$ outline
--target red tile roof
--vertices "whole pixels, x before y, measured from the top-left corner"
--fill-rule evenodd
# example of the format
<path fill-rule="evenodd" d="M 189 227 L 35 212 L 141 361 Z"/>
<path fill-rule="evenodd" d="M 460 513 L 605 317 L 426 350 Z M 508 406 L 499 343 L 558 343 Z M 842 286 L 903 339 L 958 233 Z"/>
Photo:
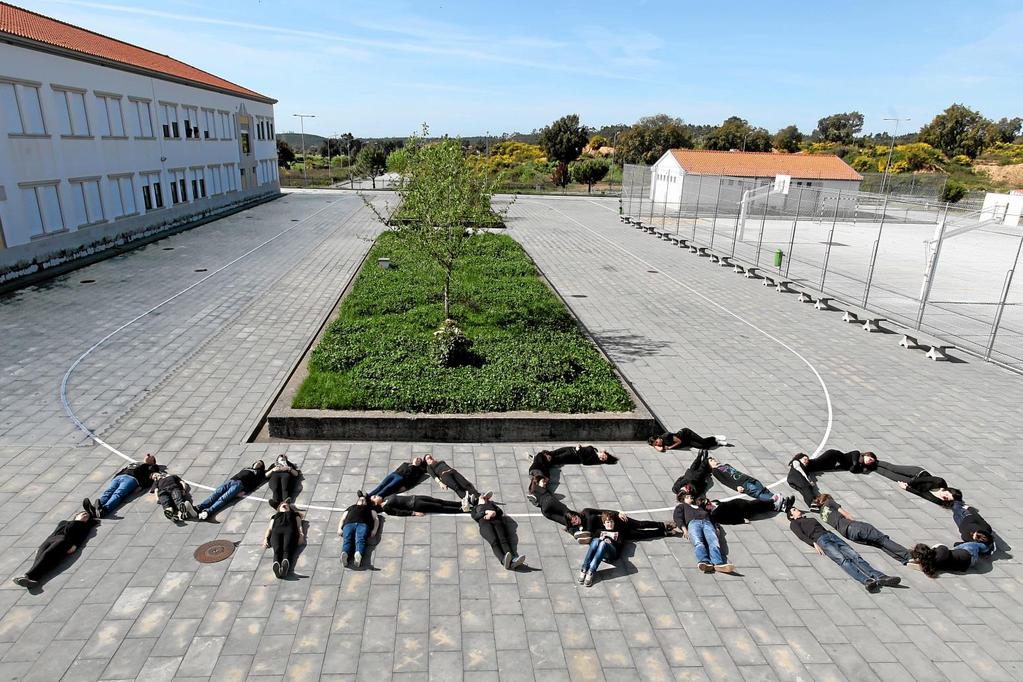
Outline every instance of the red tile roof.
<path fill-rule="evenodd" d="M 685 171 L 696 174 L 720 175 L 739 177 L 773 177 L 777 175 L 787 175 L 796 178 L 861 181 L 863 177 L 837 156 L 799 153 L 793 154 L 766 152 L 712 151 L 706 150 L 672 149 L 671 153 Z"/>
<path fill-rule="evenodd" d="M 222 91 L 271 104 L 275 100 L 167 56 L 41 15 L 0 1 L 0 37 L 6 34 L 50 46 L 61 48 L 147 72 L 157 77 L 163 76 L 185 81 L 200 87 Z"/>

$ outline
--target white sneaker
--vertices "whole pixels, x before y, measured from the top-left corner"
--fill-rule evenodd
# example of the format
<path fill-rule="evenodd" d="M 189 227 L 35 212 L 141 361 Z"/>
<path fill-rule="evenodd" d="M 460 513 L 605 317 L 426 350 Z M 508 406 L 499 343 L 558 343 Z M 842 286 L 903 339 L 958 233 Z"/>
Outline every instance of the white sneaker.
<path fill-rule="evenodd" d="M 715 435 L 714 437 L 720 446 L 728 446 L 728 440 L 726 436 L 722 435 Z"/>
<path fill-rule="evenodd" d="M 353 567 L 357 568 L 361 567 L 362 558 L 362 554 L 359 552 L 355 552 L 353 560 Z"/>
<path fill-rule="evenodd" d="M 514 557 L 511 563 L 511 569 L 515 569 L 525 564 L 526 557 L 523 554 L 518 556 Z"/>
<path fill-rule="evenodd" d="M 589 587 L 593 585 L 594 573 L 590 572 L 586 573 L 584 583 L 583 581 L 584 586 Z"/>
<path fill-rule="evenodd" d="M 579 576 L 578 582 L 581 584 L 585 581 L 587 573 L 585 570 L 581 570 Z"/>
<path fill-rule="evenodd" d="M 346 566 L 348 563 L 348 553 L 346 552 L 342 552 L 340 556 L 340 562 L 342 566 Z"/>
<path fill-rule="evenodd" d="M 198 518 L 201 520 L 205 520 L 209 517 L 209 513 L 206 509 L 198 513 Z"/>

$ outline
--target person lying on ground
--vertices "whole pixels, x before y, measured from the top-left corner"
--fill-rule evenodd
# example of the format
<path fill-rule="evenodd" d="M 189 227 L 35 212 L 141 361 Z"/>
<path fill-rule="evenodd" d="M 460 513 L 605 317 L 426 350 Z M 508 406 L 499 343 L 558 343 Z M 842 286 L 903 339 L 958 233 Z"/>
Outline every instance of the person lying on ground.
<path fill-rule="evenodd" d="M 721 552 L 720 543 L 716 528 L 711 518 L 711 509 L 705 500 L 698 498 L 689 492 L 683 492 L 678 495 L 678 502 L 673 514 L 674 523 L 681 531 L 684 537 L 689 539 L 693 546 L 698 568 L 705 573 L 721 572 L 730 573 L 734 570 L 733 566 L 726 562 Z"/>
<path fill-rule="evenodd" d="M 539 508 L 544 517 L 564 527 L 572 534 L 581 524 L 578 513 L 569 508 L 549 490 L 548 484 L 549 479 L 542 477 L 535 477 L 531 486 L 533 491 L 530 495 L 530 501 Z M 573 516 L 576 520 L 575 523 L 571 523 Z"/>
<path fill-rule="evenodd" d="M 967 550 L 974 557 L 973 564 L 981 556 L 991 554 L 995 548 L 995 537 L 993 529 L 987 521 L 982 517 L 977 509 L 965 504 L 960 498 L 952 503 L 953 519 L 960 531 L 961 541 L 955 544 L 955 548 Z"/>
<path fill-rule="evenodd" d="M 305 544 L 306 540 L 303 525 L 303 514 L 293 507 L 290 500 L 287 499 L 279 503 L 268 525 L 264 540 L 264 547 L 273 550 L 273 561 L 272 570 L 278 579 L 286 577 L 290 574 L 295 557 L 295 553 L 298 547 Z"/>
<path fill-rule="evenodd" d="M 711 484 L 711 468 L 709 462 L 709 455 L 707 450 L 701 449 L 685 472 L 673 483 L 672 492 L 677 496 L 683 492 L 691 493 L 695 499 L 703 498 Z"/>
<path fill-rule="evenodd" d="M 751 522 L 754 517 L 778 511 L 785 512 L 794 505 L 795 497 L 789 496 L 776 502 L 769 500 L 750 500 L 739 498 L 722 501 L 715 500 L 710 502 L 710 520 L 717 525 L 739 525 Z"/>
<path fill-rule="evenodd" d="M 846 471 L 857 474 L 868 473 L 876 469 L 878 461 L 876 455 L 872 452 L 863 452 L 856 450 L 845 452 L 835 449 L 829 449 L 810 459 L 806 467 L 808 473 L 818 473 L 832 471 Z"/>
<path fill-rule="evenodd" d="M 551 466 L 582 465 L 589 466 L 593 465 L 616 464 L 618 459 L 605 450 L 599 450 L 591 445 L 585 446 L 581 445 L 567 446 L 551 451 Z"/>
<path fill-rule="evenodd" d="M 155 483 L 154 490 L 157 495 L 158 504 L 162 507 L 166 518 L 176 521 L 183 521 L 187 519 L 196 519 L 198 515 L 190 499 L 190 486 L 177 475 L 158 472 L 152 475 Z"/>
<path fill-rule="evenodd" d="M 399 495 L 395 494 L 384 498 L 377 496 L 371 498 L 373 505 L 380 511 L 391 516 L 423 516 L 427 514 L 450 514 L 465 513 L 461 502 L 454 501 L 419 495 Z"/>
<path fill-rule="evenodd" d="M 264 461 L 258 459 L 249 467 L 242 469 L 229 479 L 216 488 L 207 498 L 194 507 L 200 520 L 207 520 L 214 515 L 237 497 L 243 497 L 255 491 L 267 478 Z"/>
<path fill-rule="evenodd" d="M 592 536 L 580 570 L 579 582 L 587 587 L 592 585 L 596 572 L 602 562 L 613 563 L 619 555 L 625 539 L 625 533 L 624 524 L 614 512 L 606 511 L 589 522 L 587 528 Z"/>
<path fill-rule="evenodd" d="M 813 546 L 819 554 L 827 557 L 837 564 L 850 576 L 862 584 L 869 593 L 878 593 L 882 587 L 897 586 L 901 580 L 898 576 L 889 576 L 874 568 L 836 534 L 828 530 L 815 519 L 807 516 L 799 509 L 794 507 L 789 510 L 790 528 L 796 536 L 807 544 Z"/>
<path fill-rule="evenodd" d="M 631 517 L 618 510 L 595 508 L 585 508 L 577 513 L 571 512 L 566 529 L 574 535 L 580 544 L 586 544 L 592 539 L 593 529 L 600 529 L 602 524 L 601 519 L 605 513 L 612 513 L 620 523 L 624 534 L 624 540 L 635 541 L 662 538 L 675 533 L 676 527 L 673 521 L 664 522 L 649 520 L 642 520 Z"/>
<path fill-rule="evenodd" d="M 933 475 L 924 468 L 913 465 L 896 465 L 879 460 L 876 470 L 880 475 L 896 482 L 903 489 L 941 506 L 951 507 L 955 501 L 962 499 L 962 493 L 959 489 L 949 487 L 945 479 Z"/>
<path fill-rule="evenodd" d="M 437 460 L 429 453 L 425 458 L 427 473 L 436 480 L 438 484 L 451 490 L 462 502 L 462 511 L 468 512 L 480 497 L 476 487 L 459 472 L 442 460 Z M 488 491 L 488 496 L 493 494 Z"/>
<path fill-rule="evenodd" d="M 296 496 L 298 482 L 302 471 L 284 455 L 279 454 L 267 472 L 267 477 L 269 481 L 268 487 L 270 491 L 269 505 L 277 509 L 284 500 L 292 500 Z"/>
<path fill-rule="evenodd" d="M 783 497 L 778 494 L 774 493 L 760 481 L 738 470 L 730 464 L 722 463 L 713 457 L 708 457 L 707 462 L 711 470 L 712 476 L 725 487 L 759 500 L 766 501 L 778 504 Z"/>
<path fill-rule="evenodd" d="M 722 435 L 712 436 L 703 438 L 689 428 L 683 428 L 677 432 L 673 433 L 668 432 L 657 436 L 648 437 L 648 444 L 656 450 L 662 452 L 673 449 L 684 448 L 697 448 L 703 450 L 727 445 L 727 438 Z"/>
<path fill-rule="evenodd" d="M 376 536 L 379 530 L 379 519 L 378 514 L 365 495 L 360 495 L 355 503 L 347 508 L 340 519 L 337 531 L 338 536 L 342 536 L 342 548 L 340 560 L 342 566 L 348 566 L 349 556 L 353 556 L 353 564 L 354 568 L 360 568 L 366 552 L 366 544 L 369 537 Z"/>
<path fill-rule="evenodd" d="M 100 518 L 118 507 L 127 497 L 140 488 L 149 488 L 153 481 L 152 474 L 158 471 L 158 466 L 154 455 L 148 452 L 142 462 L 132 462 L 117 472 L 108 486 L 93 504 Z"/>
<path fill-rule="evenodd" d="M 503 512 L 487 495 L 482 495 L 477 501 L 470 513 L 472 517 L 478 523 L 480 534 L 488 543 L 506 570 L 513 570 L 525 564 L 525 556 L 516 553 L 513 541 L 513 533 Z"/>
<path fill-rule="evenodd" d="M 84 511 L 79 511 L 69 520 L 62 520 L 40 546 L 32 565 L 24 574 L 13 579 L 16 584 L 28 588 L 34 588 L 48 574 L 55 570 L 67 556 L 74 554 L 83 545 L 91 530 L 99 521 L 89 499 L 83 502 Z"/>
<path fill-rule="evenodd" d="M 936 578 L 938 573 L 947 571 L 960 572 L 965 572 L 974 566 L 979 556 L 961 546 L 952 548 L 942 544 L 931 546 L 921 543 L 914 546 L 911 552 L 912 558 L 908 565 L 912 568 L 919 570 L 929 577 Z"/>
<path fill-rule="evenodd" d="M 374 488 L 368 493 L 368 497 L 377 496 L 386 497 L 390 495 L 410 490 L 421 482 L 427 476 L 427 466 L 423 457 L 416 456 L 409 462 L 403 462 L 394 471 L 390 473 Z"/>
<path fill-rule="evenodd" d="M 831 495 L 825 493 L 817 497 L 817 504 L 823 521 L 834 528 L 843 537 L 857 543 L 869 545 L 877 547 L 905 565 L 911 560 L 911 554 L 909 549 L 891 540 L 891 538 L 869 523 L 855 520 Z"/>
<path fill-rule="evenodd" d="M 540 478 L 549 478 L 551 473 L 551 469 L 553 457 L 552 451 L 546 450 L 541 450 L 534 455 L 529 468 L 528 473 L 531 479 Z"/>

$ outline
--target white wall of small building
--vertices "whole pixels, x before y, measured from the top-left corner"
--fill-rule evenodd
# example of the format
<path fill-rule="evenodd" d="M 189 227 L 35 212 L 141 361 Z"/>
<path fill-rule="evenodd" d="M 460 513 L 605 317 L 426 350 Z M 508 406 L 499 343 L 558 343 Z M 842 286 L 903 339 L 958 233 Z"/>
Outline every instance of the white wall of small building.
<path fill-rule="evenodd" d="M 58 243 L 77 231 L 129 220 L 134 227 L 167 220 L 165 214 L 174 208 L 178 221 L 192 209 L 197 213 L 230 204 L 230 194 L 240 199 L 259 193 L 279 193 L 272 104 L 210 90 L 15 45 L 0 42 L 0 88 L 13 85 L 0 94 L 0 260 L 11 260 L 10 250 L 38 253 L 47 248 L 39 242 Z M 14 92 L 29 103 L 34 92 L 38 94 L 44 131 L 41 135 L 10 132 L 25 127 L 4 97 Z M 88 125 L 88 134 L 63 135 L 65 88 L 77 99 L 77 92 L 83 95 Z M 61 227 L 57 228 L 54 216 L 45 216 L 49 229 L 40 233 L 36 188 L 56 186 Z M 164 207 L 146 210 L 142 189 L 148 181 L 142 174 L 158 174 Z M 180 138 L 164 139 L 161 103 L 175 104 Z M 120 133 L 115 119 L 113 130 L 106 130 L 110 107 L 102 96 L 119 101 L 124 133 L 101 136 L 101 132 Z M 227 135 L 219 128 L 206 138 L 207 122 L 205 111 L 227 112 Z M 171 180 L 181 171 L 186 181 L 187 200 L 172 206 Z M 187 138 L 184 131 L 185 107 L 194 107 L 199 114 L 198 137 Z M 153 135 L 144 135 L 137 122 L 135 103 L 148 108 Z M 248 156 L 241 153 L 241 114 L 250 116 Z M 130 178 L 133 202 L 120 200 L 127 187 L 123 178 Z M 92 183 L 98 183 L 100 203 L 97 216 Z M 43 189 L 44 212 L 52 191 Z M 262 122 L 263 139 L 257 139 L 258 124 Z M 22 115 L 31 119 L 35 115 L 29 110 Z"/>

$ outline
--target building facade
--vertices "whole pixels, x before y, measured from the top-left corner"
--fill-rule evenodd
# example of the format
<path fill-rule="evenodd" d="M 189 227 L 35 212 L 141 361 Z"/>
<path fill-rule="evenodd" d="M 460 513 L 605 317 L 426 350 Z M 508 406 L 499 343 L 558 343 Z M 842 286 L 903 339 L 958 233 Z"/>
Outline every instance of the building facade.
<path fill-rule="evenodd" d="M 279 194 L 273 106 L 277 101 L 173 59 L 0 2 L 0 284 L 118 246 L 180 228 L 191 222 Z"/>
<path fill-rule="evenodd" d="M 773 184 L 779 175 L 791 178 L 786 189 L 786 195 L 801 189 L 820 190 L 832 190 L 853 193 L 858 191 L 863 177 L 841 159 L 833 155 L 820 155 L 674 149 L 668 151 L 650 168 L 649 191 L 647 198 L 655 205 L 664 204 L 671 206 L 690 205 L 700 201 L 706 206 L 720 201 L 723 192 L 729 196 Z"/>

